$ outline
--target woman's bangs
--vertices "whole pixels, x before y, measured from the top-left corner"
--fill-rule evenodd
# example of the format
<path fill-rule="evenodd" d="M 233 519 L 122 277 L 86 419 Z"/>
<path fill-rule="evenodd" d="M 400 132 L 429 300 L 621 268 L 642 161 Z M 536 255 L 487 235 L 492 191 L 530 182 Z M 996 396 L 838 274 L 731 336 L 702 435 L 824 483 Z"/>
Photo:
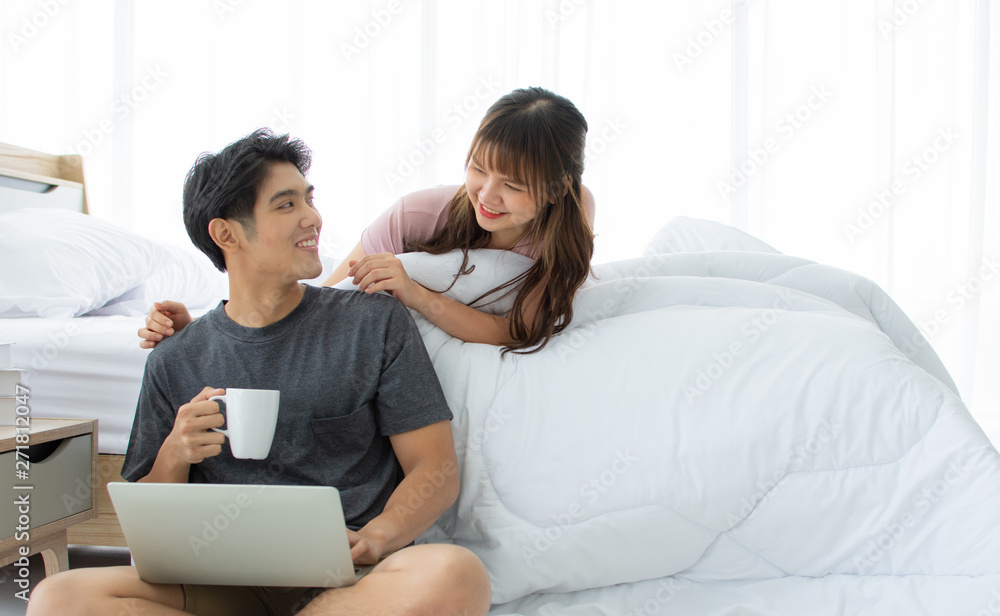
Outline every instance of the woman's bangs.
<path fill-rule="evenodd" d="M 495 172 L 527 187 L 529 192 L 533 196 L 543 192 L 544 178 L 544 170 L 538 158 L 540 148 L 531 146 L 523 136 L 522 132 L 522 138 L 516 141 L 508 134 L 506 140 L 499 135 L 492 138 L 488 135 L 480 135 L 474 144 L 471 157 Z"/>

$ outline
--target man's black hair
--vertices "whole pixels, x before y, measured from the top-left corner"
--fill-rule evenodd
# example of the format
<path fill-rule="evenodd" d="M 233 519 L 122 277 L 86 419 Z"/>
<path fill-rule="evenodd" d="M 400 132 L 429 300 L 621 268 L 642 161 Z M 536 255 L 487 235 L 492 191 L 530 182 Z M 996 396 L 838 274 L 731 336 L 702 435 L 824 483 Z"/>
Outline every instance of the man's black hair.
<path fill-rule="evenodd" d="M 202 153 L 186 176 L 183 194 L 183 212 L 186 229 L 193 243 L 206 254 L 220 271 L 227 271 L 223 253 L 207 232 L 209 223 L 214 217 L 238 221 L 252 240 L 256 233 L 254 208 L 260 188 L 266 178 L 271 164 L 277 162 L 291 162 L 304 177 L 311 166 L 311 152 L 303 142 L 285 135 L 274 135 L 270 129 L 259 129 L 214 154 Z"/>

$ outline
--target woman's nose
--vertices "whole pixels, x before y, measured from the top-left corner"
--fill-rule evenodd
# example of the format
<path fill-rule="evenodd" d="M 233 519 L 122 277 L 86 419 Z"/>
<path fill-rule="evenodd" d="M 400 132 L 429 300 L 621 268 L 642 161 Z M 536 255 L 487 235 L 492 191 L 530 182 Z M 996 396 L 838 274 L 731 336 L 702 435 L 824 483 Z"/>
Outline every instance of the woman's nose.
<path fill-rule="evenodd" d="M 479 192 L 480 201 L 488 203 L 493 203 L 498 194 L 498 183 L 493 177 L 488 177 L 484 182 Z"/>

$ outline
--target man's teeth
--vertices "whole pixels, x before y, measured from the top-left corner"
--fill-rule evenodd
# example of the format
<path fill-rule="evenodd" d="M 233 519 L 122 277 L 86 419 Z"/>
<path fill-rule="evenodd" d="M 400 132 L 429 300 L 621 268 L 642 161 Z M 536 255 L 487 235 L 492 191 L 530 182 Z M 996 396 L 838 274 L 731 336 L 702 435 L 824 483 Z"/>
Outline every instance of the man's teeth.
<path fill-rule="evenodd" d="M 315 239 L 309 239 L 311 240 L 307 240 L 297 243 L 296 246 L 303 247 L 312 247 L 317 246 L 317 240 Z"/>

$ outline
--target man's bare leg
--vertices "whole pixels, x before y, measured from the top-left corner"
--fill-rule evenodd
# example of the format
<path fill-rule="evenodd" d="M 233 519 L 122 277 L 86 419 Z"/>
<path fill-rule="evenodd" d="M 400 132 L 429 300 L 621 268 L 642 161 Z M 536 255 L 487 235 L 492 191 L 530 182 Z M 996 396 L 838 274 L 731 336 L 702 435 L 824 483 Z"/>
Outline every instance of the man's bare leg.
<path fill-rule="evenodd" d="M 460 547 L 449 545 L 425 544 L 402 549 L 385 559 L 366 576 L 353 586 L 326 591 L 311 602 L 300 612 L 300 616 L 375 616 L 390 615 L 485 616 L 490 606 L 490 582 L 486 571 L 480 560 L 472 552 Z"/>
<path fill-rule="evenodd" d="M 183 615 L 184 593 L 180 585 L 149 584 L 140 580 L 134 567 L 102 567 L 96 568 L 76 569 L 59 573 L 40 582 L 31 593 L 26 616 L 59 616 L 68 615 L 93 616 L 152 616 Z"/>

